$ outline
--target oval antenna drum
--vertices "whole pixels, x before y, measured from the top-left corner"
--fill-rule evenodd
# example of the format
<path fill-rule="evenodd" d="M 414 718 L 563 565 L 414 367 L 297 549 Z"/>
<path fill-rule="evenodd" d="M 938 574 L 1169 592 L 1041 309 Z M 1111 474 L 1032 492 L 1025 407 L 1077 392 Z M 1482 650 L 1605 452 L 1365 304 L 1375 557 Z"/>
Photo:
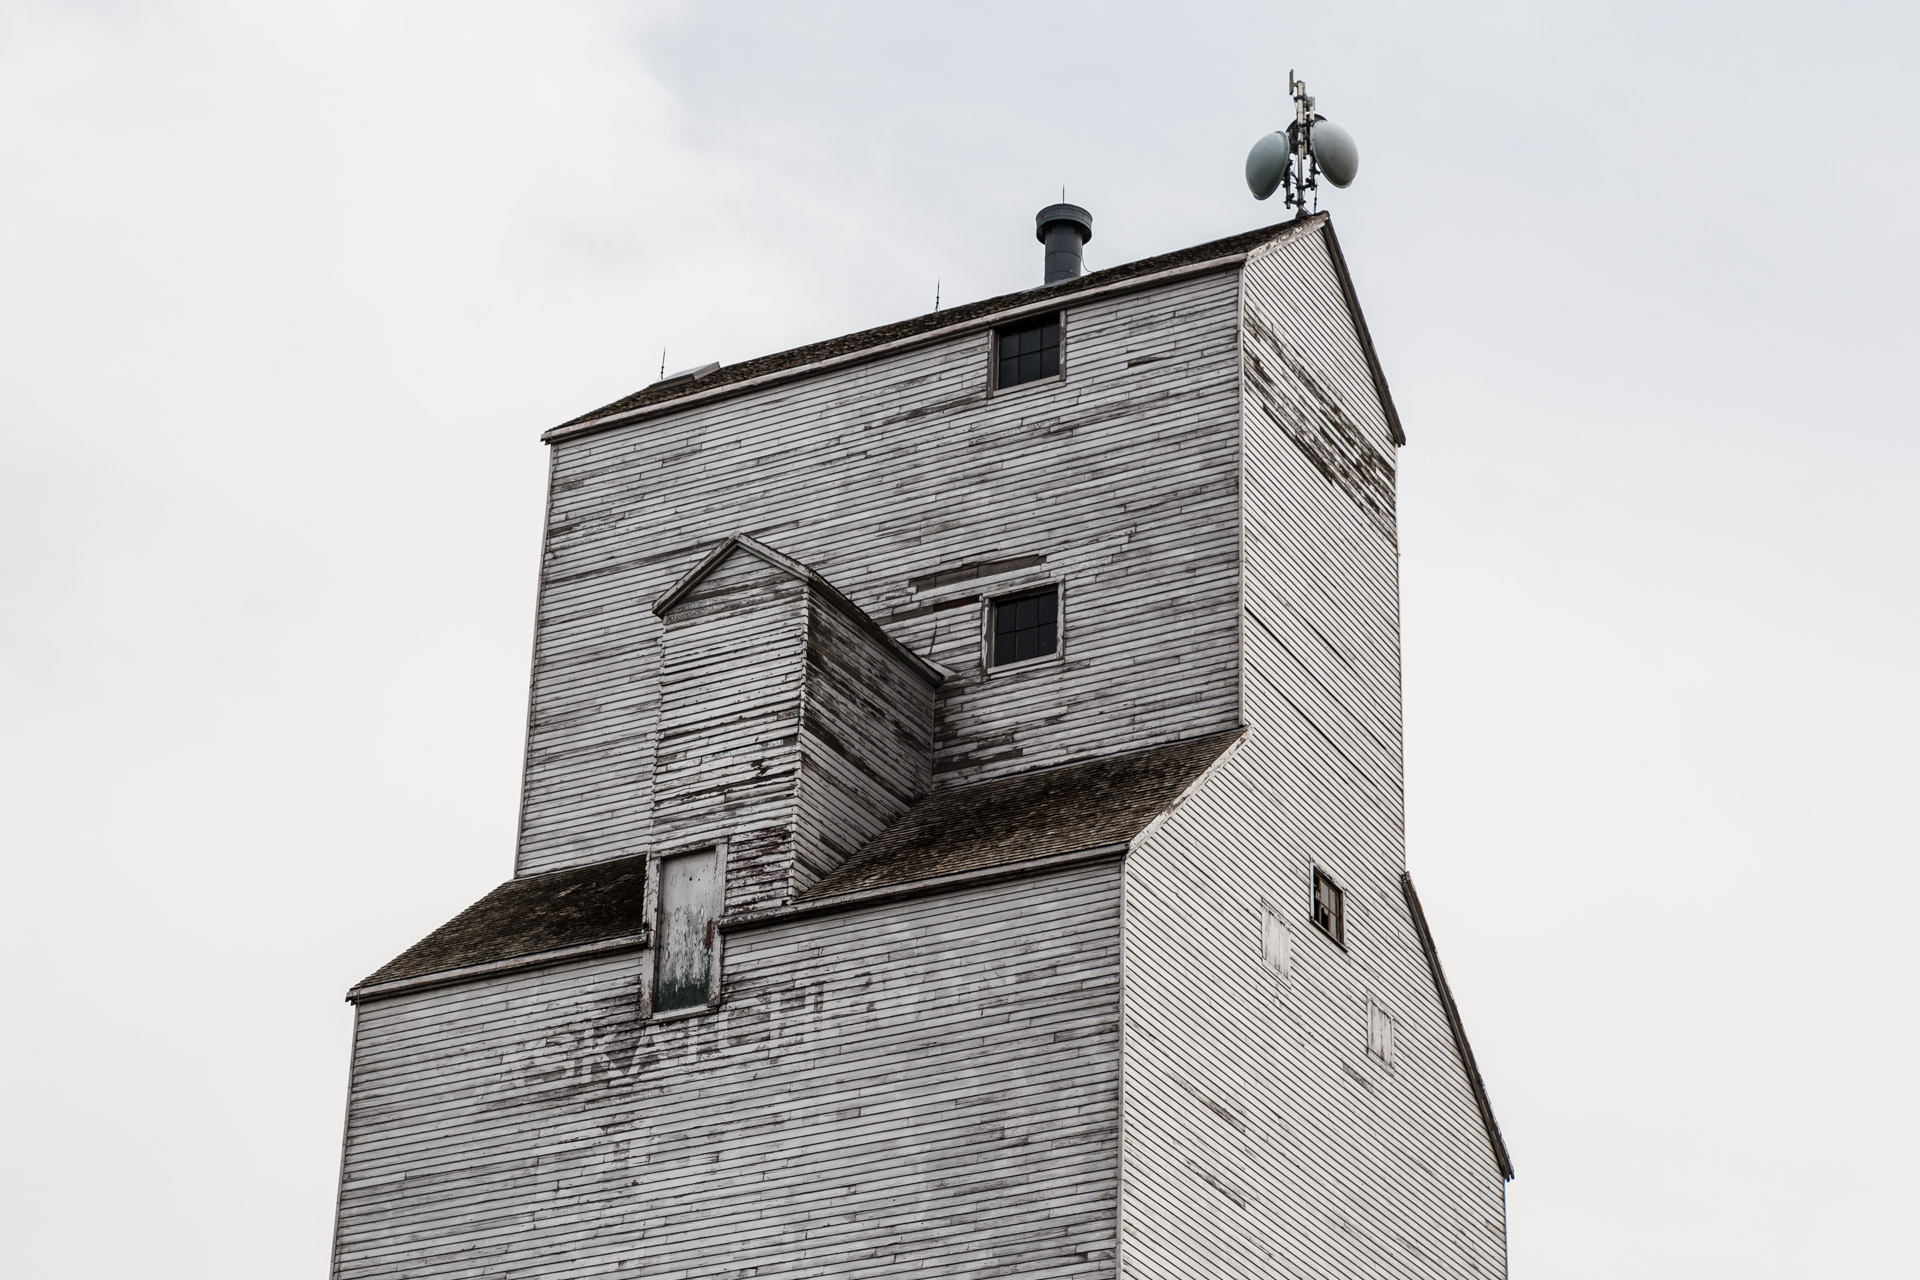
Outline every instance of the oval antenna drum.
<path fill-rule="evenodd" d="M 1246 160 L 1246 180 L 1253 195 L 1261 201 L 1284 189 L 1286 207 L 1298 207 L 1302 216 L 1308 212 L 1309 191 L 1316 211 L 1319 179 L 1323 175 L 1332 186 L 1345 189 L 1356 179 L 1359 168 L 1359 155 L 1356 141 L 1345 129 L 1317 114 L 1305 84 L 1289 73 L 1289 89 L 1295 104 L 1295 120 L 1284 129 L 1267 135 L 1255 143 Z"/>

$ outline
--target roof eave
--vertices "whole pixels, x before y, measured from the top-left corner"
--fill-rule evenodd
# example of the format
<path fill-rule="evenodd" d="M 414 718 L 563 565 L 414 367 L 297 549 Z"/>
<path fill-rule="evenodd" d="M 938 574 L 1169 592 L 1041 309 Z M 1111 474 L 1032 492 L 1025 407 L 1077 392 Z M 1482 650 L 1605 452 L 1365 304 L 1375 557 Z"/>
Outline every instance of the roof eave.
<path fill-rule="evenodd" d="M 1439 997 L 1488 1139 L 1497 1168 L 1507 1182 L 1514 1179 L 1515 1171 L 1467 1036 L 1461 1016 L 1444 974 L 1434 940 L 1410 874 L 1403 871 L 1401 878 L 1403 895 L 1428 964 L 1431 977 Z"/>
<path fill-rule="evenodd" d="M 1372 379 L 1395 446 L 1406 446 L 1407 440 L 1385 374 L 1372 339 L 1345 259 L 1330 219 L 1324 223 L 1323 235 L 1360 344 L 1367 360 Z"/>
<path fill-rule="evenodd" d="M 1167 269 L 1077 289 L 1030 290 L 1008 296 L 1005 307 L 993 307 L 994 300 L 986 300 L 989 310 L 973 313 L 966 320 L 862 348 L 775 370 L 750 378 L 561 424 L 543 433 L 540 439 L 547 445 L 630 424 L 645 418 L 741 394 L 831 369 L 840 368 L 1002 325 L 1017 319 L 1093 299 L 1110 297 L 1238 267 L 1255 251 L 1290 240 L 1327 222 L 1327 214 L 1318 214 L 1274 226 L 1267 238 L 1247 247 Z"/>

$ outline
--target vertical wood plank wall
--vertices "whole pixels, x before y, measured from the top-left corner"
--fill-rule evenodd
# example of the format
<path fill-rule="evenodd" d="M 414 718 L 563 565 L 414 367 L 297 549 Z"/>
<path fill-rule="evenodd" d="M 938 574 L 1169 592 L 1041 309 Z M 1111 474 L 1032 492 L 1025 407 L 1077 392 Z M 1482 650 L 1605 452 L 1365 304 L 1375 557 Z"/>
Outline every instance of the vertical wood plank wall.
<path fill-rule="evenodd" d="M 641 952 L 366 1002 L 360 1010 L 336 1257 L 336 1280 L 645 1276 L 706 1277 L 1111 1277 L 1116 1263 L 1120 867 L 1107 863 L 727 935 L 725 1003 L 718 1013 L 650 1024 L 640 1017 Z"/>
<path fill-rule="evenodd" d="M 1240 749 L 1127 863 L 1123 1099 L 1122 1275 L 1137 1280 L 1179 1277 L 1504 1276 L 1504 1189 L 1397 883 L 1404 863 L 1397 574 L 1391 499 L 1393 448 L 1323 240 L 1316 234 L 1257 257 L 1245 268 L 1245 697 L 1249 732 Z M 1313 867 L 1328 870 L 1347 892 L 1344 950 L 1309 923 Z M 1390 1067 L 1366 1052 L 1370 999 L 1396 1020 L 1396 1059 Z M 1263 959 L 1262 920 L 1270 905 L 1285 923 L 1292 970 L 1284 979 Z"/>
<path fill-rule="evenodd" d="M 1238 363 L 1235 273 L 1229 271 L 1067 307 L 1062 379 L 988 393 L 989 336 L 985 331 L 557 443 L 540 598 L 517 874 L 535 874 L 648 848 L 652 742 L 658 721 L 657 621 L 648 607 L 710 545 L 743 530 L 812 566 L 909 647 L 956 671 L 942 688 L 932 783 L 935 787 L 1230 728 L 1237 720 Z M 1063 583 L 1063 660 L 990 673 L 982 669 L 983 596 L 1057 577 Z"/>

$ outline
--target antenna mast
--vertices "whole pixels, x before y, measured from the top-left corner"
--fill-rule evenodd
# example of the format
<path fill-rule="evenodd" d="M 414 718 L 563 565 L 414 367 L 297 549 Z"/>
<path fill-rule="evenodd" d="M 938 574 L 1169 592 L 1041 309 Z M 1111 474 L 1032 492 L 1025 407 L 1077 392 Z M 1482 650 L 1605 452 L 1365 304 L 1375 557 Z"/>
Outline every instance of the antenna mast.
<path fill-rule="evenodd" d="M 1300 217 L 1318 209 L 1318 191 L 1322 176 L 1336 188 L 1345 188 L 1353 182 L 1359 170 L 1358 146 L 1348 132 L 1319 114 L 1305 84 L 1290 68 L 1287 85 L 1294 104 L 1294 119 L 1284 127 L 1260 138 L 1248 154 L 1245 171 L 1248 187 L 1256 199 L 1265 200 L 1277 191 L 1284 191 L 1284 207 L 1297 209 Z"/>
<path fill-rule="evenodd" d="M 1308 213 L 1308 192 L 1312 192 L 1312 211 L 1317 211 L 1319 166 L 1311 142 L 1313 126 L 1318 117 L 1314 112 L 1315 100 L 1308 94 L 1305 82 L 1297 78 L 1290 68 L 1288 88 L 1294 102 L 1295 118 L 1286 131 L 1291 160 L 1285 178 L 1285 207 L 1297 207 L 1302 215 Z"/>

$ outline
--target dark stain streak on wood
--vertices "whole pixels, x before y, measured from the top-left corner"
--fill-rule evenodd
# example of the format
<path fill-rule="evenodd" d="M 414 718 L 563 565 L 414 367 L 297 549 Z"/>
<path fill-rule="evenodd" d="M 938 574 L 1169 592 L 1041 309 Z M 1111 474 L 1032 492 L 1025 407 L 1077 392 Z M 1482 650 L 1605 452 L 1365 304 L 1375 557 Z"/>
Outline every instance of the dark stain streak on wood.
<path fill-rule="evenodd" d="M 878 420 L 869 425 L 874 428 L 882 428 L 916 420 L 927 416 L 964 409 L 975 405 L 985 398 L 984 391 L 910 409 Z"/>
<path fill-rule="evenodd" d="M 1043 427 L 1046 435 L 1064 434 L 1106 422 L 1138 416 L 1153 406 L 1172 399 L 1175 392 L 1170 389 L 1153 394 L 1116 402 L 1076 417 L 1061 417 L 1035 423 L 1035 427 Z"/>
<path fill-rule="evenodd" d="M 1047 563 L 1046 555 L 1037 553 L 977 561 L 909 579 L 908 584 L 910 590 L 918 592 L 1038 566 Z M 892 616 L 896 618 L 956 606 L 965 601 L 931 606 L 926 609 Z"/>
<path fill-rule="evenodd" d="M 1243 1210 L 1247 1208 L 1248 1202 L 1245 1196 L 1235 1190 L 1213 1174 L 1190 1159 L 1183 1157 L 1183 1162 L 1190 1171 L 1221 1195 Z"/>
<path fill-rule="evenodd" d="M 973 606 L 978 603 L 978 596 L 968 595 L 959 598 L 896 611 L 887 615 L 886 620 L 892 624 L 934 614 Z"/>
<path fill-rule="evenodd" d="M 1333 738 L 1271 675 L 1257 667 L 1252 668 L 1268 686 L 1325 745 L 1341 760 L 1346 763 L 1359 780 L 1371 787 L 1378 789 L 1378 784 L 1371 774 L 1348 754 Z"/>
<path fill-rule="evenodd" d="M 1394 494 L 1395 472 L 1394 462 L 1375 450 L 1333 397 L 1257 315 L 1248 314 L 1245 370 L 1248 381 L 1267 413 L 1326 480 L 1353 501 L 1390 543 L 1398 544 Z"/>

